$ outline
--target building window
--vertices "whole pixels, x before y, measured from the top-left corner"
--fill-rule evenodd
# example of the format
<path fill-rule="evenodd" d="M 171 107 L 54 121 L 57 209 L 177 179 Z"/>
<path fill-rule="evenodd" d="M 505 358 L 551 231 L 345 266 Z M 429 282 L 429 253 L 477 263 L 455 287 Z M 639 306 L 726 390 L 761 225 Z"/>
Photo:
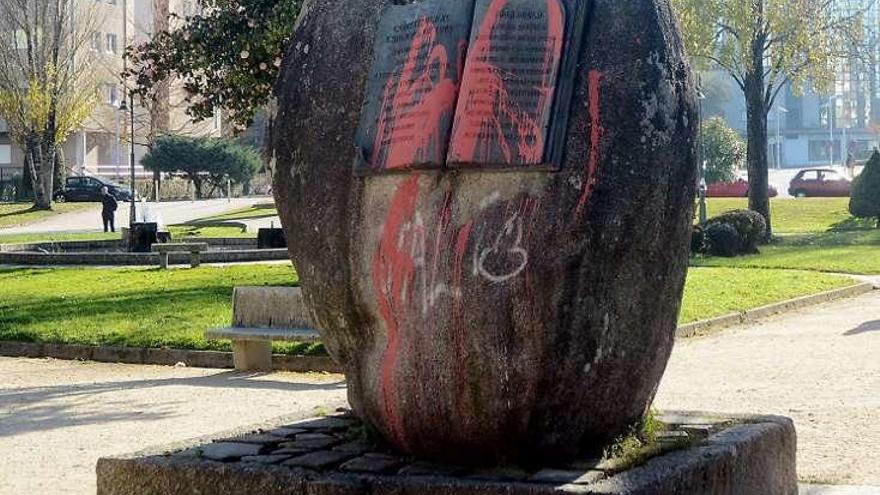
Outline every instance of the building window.
<path fill-rule="evenodd" d="M 100 51 L 102 47 L 102 34 L 96 31 L 92 32 L 91 43 L 91 51 Z"/>
<path fill-rule="evenodd" d="M 104 92 L 106 97 L 106 103 L 110 105 L 118 107 L 120 103 L 119 92 L 117 86 L 114 84 L 105 84 Z"/>
<path fill-rule="evenodd" d="M 822 140 L 810 140 L 808 152 L 810 162 L 830 161 L 829 154 L 832 151 L 829 145 L 830 142 L 827 138 Z M 833 143 L 834 160 L 840 160 L 840 141 L 836 139 Z"/>
<path fill-rule="evenodd" d="M 107 53 L 111 53 L 113 54 L 117 53 L 117 35 L 114 33 L 106 33 L 106 46 L 105 48 Z"/>
<path fill-rule="evenodd" d="M 11 165 L 12 161 L 12 149 L 11 145 L 5 144 L 0 145 L 0 165 Z"/>

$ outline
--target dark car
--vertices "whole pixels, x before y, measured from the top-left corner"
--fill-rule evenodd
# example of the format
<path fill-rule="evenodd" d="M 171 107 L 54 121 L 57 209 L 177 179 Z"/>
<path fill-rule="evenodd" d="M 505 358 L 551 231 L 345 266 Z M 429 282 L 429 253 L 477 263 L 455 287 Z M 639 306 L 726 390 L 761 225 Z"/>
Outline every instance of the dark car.
<path fill-rule="evenodd" d="M 803 169 L 791 181 L 789 187 L 789 194 L 795 197 L 846 197 L 850 195 L 851 183 L 846 177 L 837 171 L 830 169 Z"/>
<path fill-rule="evenodd" d="M 107 181 L 96 177 L 80 176 L 66 178 L 64 187 L 53 194 L 56 201 L 83 202 L 95 202 L 100 201 L 101 187 L 107 187 L 109 193 L 115 197 L 118 201 L 124 201 L 128 202 L 132 200 L 132 193 L 130 189 L 124 186 Z"/>
<path fill-rule="evenodd" d="M 718 182 L 712 183 L 707 186 L 707 197 L 713 198 L 732 197 L 748 197 L 749 185 L 747 180 L 740 178 L 732 182 Z M 776 197 L 778 193 L 777 189 L 771 185 L 767 188 L 769 197 Z"/>

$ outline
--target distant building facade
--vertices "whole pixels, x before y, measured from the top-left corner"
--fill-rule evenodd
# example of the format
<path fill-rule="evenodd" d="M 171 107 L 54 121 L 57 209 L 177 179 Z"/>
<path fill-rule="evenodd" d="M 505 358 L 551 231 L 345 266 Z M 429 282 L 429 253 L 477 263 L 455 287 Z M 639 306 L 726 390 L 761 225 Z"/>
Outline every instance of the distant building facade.
<path fill-rule="evenodd" d="M 128 179 L 130 171 L 129 165 L 131 124 L 129 112 L 120 110 L 121 103 L 126 97 L 119 75 L 123 68 L 124 48 L 129 44 L 147 41 L 156 30 L 167 29 L 174 13 L 182 17 L 192 15 L 196 4 L 195 0 L 81 0 L 94 2 L 101 23 L 89 36 L 91 54 L 97 56 L 98 85 L 95 89 L 99 96 L 99 103 L 79 130 L 71 135 L 63 145 L 64 160 L 69 174 L 97 175 L 110 179 Z M 168 82 L 157 104 L 144 108 L 135 97 L 135 124 L 134 141 L 136 177 L 141 178 L 150 176 L 139 163 L 151 142 L 162 133 L 219 136 L 222 130 L 219 113 L 215 119 L 194 123 L 185 113 L 184 95 L 178 83 Z M 24 162 L 23 152 L 10 140 L 5 122 L 0 118 L 0 182 L 22 174 Z"/>
<path fill-rule="evenodd" d="M 814 166 L 843 165 L 850 156 L 857 161 L 866 159 L 880 138 L 880 74 L 877 69 L 880 62 L 880 5 L 870 0 L 837 0 L 836 7 L 846 12 L 866 11 L 864 18 L 865 31 L 864 45 L 854 51 L 854 56 L 840 63 L 837 69 L 837 79 L 830 94 L 818 94 L 808 83 L 800 95 L 795 94 L 791 86 L 783 88 L 768 116 L 768 157 L 771 168 L 798 168 Z M 721 116 L 733 128 L 746 137 L 746 108 L 743 94 L 735 81 L 722 71 L 715 71 L 703 75 L 706 96 L 704 117 Z"/>

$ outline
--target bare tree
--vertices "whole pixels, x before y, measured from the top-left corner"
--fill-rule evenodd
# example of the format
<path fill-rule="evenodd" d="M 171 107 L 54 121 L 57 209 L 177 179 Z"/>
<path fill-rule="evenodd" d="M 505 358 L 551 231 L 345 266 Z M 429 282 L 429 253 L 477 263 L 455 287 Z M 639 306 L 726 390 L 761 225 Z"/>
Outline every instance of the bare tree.
<path fill-rule="evenodd" d="M 0 117 L 6 121 L 12 141 L 24 150 L 26 166 L 32 182 L 35 196 L 35 208 L 51 210 L 55 167 L 60 146 L 71 132 L 76 130 L 90 114 L 98 99 L 95 76 L 92 69 L 95 56 L 88 50 L 100 20 L 94 0 L 1 0 L 0 5 Z"/>

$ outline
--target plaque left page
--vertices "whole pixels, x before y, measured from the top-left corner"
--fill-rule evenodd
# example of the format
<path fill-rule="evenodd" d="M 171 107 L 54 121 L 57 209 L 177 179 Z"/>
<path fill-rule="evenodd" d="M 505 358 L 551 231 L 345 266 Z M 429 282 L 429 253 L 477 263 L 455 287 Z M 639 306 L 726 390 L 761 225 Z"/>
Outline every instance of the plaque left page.
<path fill-rule="evenodd" d="M 474 0 L 430 0 L 408 5 L 390 5 L 382 11 L 377 30 L 372 67 L 367 85 L 356 141 L 357 154 L 355 172 L 360 174 L 439 168 L 444 166 L 473 16 Z"/>

